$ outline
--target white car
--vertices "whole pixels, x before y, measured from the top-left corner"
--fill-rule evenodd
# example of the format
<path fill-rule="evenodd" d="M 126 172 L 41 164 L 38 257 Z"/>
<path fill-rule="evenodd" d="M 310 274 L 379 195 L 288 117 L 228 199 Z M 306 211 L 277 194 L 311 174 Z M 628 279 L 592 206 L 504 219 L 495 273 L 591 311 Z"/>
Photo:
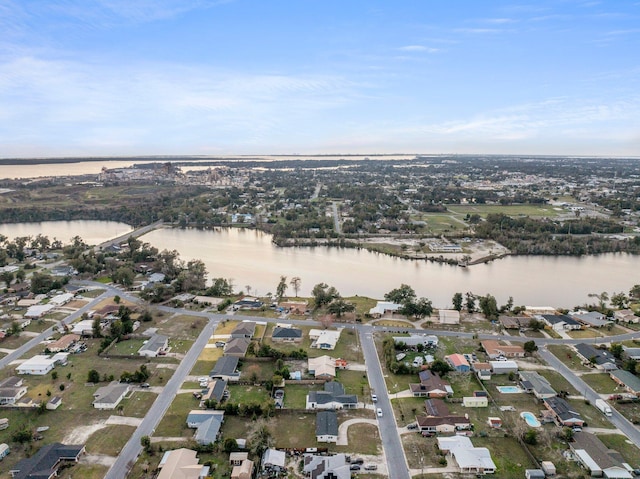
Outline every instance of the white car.
<path fill-rule="evenodd" d="M 377 408 L 377 415 L 378 417 L 382 417 L 383 415 L 382 409 L 381 408 Z"/>
<path fill-rule="evenodd" d="M 372 394 L 371 396 L 372 402 L 375 402 L 373 403 L 377 402 L 377 396 L 376 394 Z"/>

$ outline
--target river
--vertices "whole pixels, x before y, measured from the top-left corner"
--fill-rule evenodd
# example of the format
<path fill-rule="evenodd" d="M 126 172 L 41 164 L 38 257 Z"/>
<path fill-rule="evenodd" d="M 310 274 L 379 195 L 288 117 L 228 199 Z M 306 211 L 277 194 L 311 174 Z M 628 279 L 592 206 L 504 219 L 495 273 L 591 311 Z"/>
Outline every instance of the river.
<path fill-rule="evenodd" d="M 623 254 L 577 257 L 555 257 L 529 256 L 507 257 L 490 263 L 464 268 L 422 261 L 405 260 L 363 250 L 331 247 L 311 247 L 279 248 L 272 243 L 270 235 L 254 230 L 238 228 L 207 230 L 165 228 L 150 232 L 140 239 L 160 249 L 177 250 L 183 260 L 200 259 L 205 263 L 210 278 L 221 277 L 232 279 L 236 290 L 246 290 L 247 284 L 254 295 L 274 294 L 281 275 L 302 278 L 300 295 L 308 296 L 314 285 L 323 282 L 335 287 L 343 296 L 362 295 L 382 299 L 385 293 L 405 282 L 413 287 L 419 296 L 430 298 L 436 307 L 450 307 L 454 292 L 494 295 L 502 305 L 512 295 L 516 305 L 570 307 L 595 301 L 587 295 L 592 293 L 628 291 L 633 285 L 640 283 L 640 257 Z M 77 234 L 90 244 L 96 244 L 130 231 L 130 227 L 124 223 L 95 221 L 57 221 L 52 222 L 0 225 L 0 234 L 10 237 L 41 234 L 64 241 Z M 290 287 L 287 293 L 294 294 Z"/>

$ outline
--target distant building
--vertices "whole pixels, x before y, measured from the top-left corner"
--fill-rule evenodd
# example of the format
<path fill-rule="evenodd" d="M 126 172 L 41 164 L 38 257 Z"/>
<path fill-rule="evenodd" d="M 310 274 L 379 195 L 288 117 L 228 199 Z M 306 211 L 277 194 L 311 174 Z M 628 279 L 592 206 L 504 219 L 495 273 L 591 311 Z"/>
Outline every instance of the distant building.
<path fill-rule="evenodd" d="M 312 341 L 311 347 L 320 349 L 329 350 L 333 350 L 338 342 L 340 335 L 340 330 L 323 330 L 313 329 L 309 331 L 309 336 Z"/>

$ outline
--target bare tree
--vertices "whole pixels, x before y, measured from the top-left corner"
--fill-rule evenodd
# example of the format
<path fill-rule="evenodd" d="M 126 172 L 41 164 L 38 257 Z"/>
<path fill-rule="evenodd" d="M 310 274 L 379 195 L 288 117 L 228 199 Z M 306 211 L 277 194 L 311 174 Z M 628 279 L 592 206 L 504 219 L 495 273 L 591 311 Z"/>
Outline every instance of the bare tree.
<path fill-rule="evenodd" d="M 298 297 L 298 293 L 300 289 L 301 282 L 301 278 L 296 276 L 291 279 L 289 284 L 290 284 L 293 289 L 295 293 L 295 296 Z"/>

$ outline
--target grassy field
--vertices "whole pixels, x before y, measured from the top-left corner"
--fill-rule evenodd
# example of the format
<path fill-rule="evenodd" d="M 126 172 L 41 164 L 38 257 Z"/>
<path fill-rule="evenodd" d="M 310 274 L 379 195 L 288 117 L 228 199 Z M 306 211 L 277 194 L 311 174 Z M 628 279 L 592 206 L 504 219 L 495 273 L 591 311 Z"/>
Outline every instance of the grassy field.
<path fill-rule="evenodd" d="M 269 392 L 264 387 L 258 386 L 254 386 L 236 385 L 232 384 L 227 387 L 230 393 L 228 401 L 236 404 L 259 403 L 263 403 L 270 400 Z"/>
<path fill-rule="evenodd" d="M 347 434 L 348 442 L 348 446 L 332 446 L 332 450 L 349 454 L 358 454 L 375 455 L 380 454 L 382 450 L 378 428 L 372 424 L 357 423 L 349 426 Z M 362 439 L 367 437 L 367 441 Z"/>
<path fill-rule="evenodd" d="M 552 218 L 558 215 L 558 211 L 552 205 L 526 205 L 521 205 L 447 205 L 447 209 L 454 214 L 462 216 L 477 214 L 484 218 L 489 214 L 504 214 L 508 216 L 525 216 L 541 218 L 546 217 Z"/>
<path fill-rule="evenodd" d="M 571 395 L 576 395 L 579 393 L 575 389 L 561 374 L 554 371 L 548 370 L 544 370 L 539 373 L 546 378 L 549 382 L 554 390 L 558 392 L 563 391 L 567 391 Z"/>
<path fill-rule="evenodd" d="M 600 338 L 604 336 L 599 332 L 600 331 L 593 328 L 588 328 L 588 329 L 568 331 L 567 333 L 571 338 L 576 339 L 587 339 Z"/>
<path fill-rule="evenodd" d="M 366 372 L 364 371 L 338 370 L 337 371 L 336 381 L 340 382 L 344 386 L 346 394 L 354 394 L 358 395 L 359 399 L 362 400 L 362 396 L 367 393 L 369 389 L 369 385 Z"/>
<path fill-rule="evenodd" d="M 154 435 L 160 437 L 177 437 L 182 436 L 189 439 L 193 434 L 193 431 L 188 428 L 186 424 L 187 413 L 192 409 L 197 409 L 199 404 L 198 400 L 194 398 L 192 394 L 188 393 L 183 394 L 177 394 L 174 399 L 167 412 L 158 425 Z"/>
<path fill-rule="evenodd" d="M 205 318 L 196 317 L 184 315 L 174 315 L 172 316 L 163 316 L 153 320 L 153 325 L 159 328 L 159 332 L 168 336 L 174 341 L 186 340 L 189 341 L 195 341 L 207 322 Z"/>
<path fill-rule="evenodd" d="M 474 446 L 479 447 L 487 447 L 491 453 L 492 457 L 497 469 L 494 477 L 509 479 L 519 477 L 524 477 L 524 473 L 525 469 L 533 468 L 534 465 L 526 453 L 514 438 L 510 437 L 493 437 L 474 437 L 473 442 Z"/>
<path fill-rule="evenodd" d="M 596 373 L 582 374 L 581 379 L 594 389 L 597 393 L 602 394 L 610 394 L 614 393 L 616 388 L 616 384 L 607 373 L 600 372 Z"/>
<path fill-rule="evenodd" d="M 591 369 L 583 365 L 581 361 L 578 357 L 574 349 L 568 346 L 562 345 L 548 345 L 547 349 L 551 352 L 561 361 L 571 369 L 575 371 L 590 371 Z"/>
<path fill-rule="evenodd" d="M 463 231 L 467 229 L 466 225 L 462 222 L 462 217 L 456 215 L 440 214 L 431 214 L 426 213 L 413 216 L 412 219 L 420 220 L 426 222 L 426 226 L 422 226 L 422 232 L 429 235 L 438 236 L 444 233 L 459 231 Z M 453 218 L 457 216 L 460 221 Z"/>
<path fill-rule="evenodd" d="M 602 435 L 599 434 L 598 437 L 606 446 L 619 452 L 627 462 L 629 464 L 634 468 L 640 468 L 640 449 L 626 438 L 626 436 L 618 434 Z"/>
<path fill-rule="evenodd" d="M 71 479 L 80 477 L 84 479 L 103 479 L 109 468 L 106 466 L 91 464 L 75 464 L 73 467 L 61 469 L 59 473 L 59 479 Z"/>
<path fill-rule="evenodd" d="M 311 390 L 322 390 L 323 386 L 321 384 L 311 385 L 304 385 L 290 384 L 285 387 L 285 407 L 292 409 L 304 409 L 306 405 L 306 397 Z"/>
<path fill-rule="evenodd" d="M 370 298 L 362 296 L 352 296 L 344 298 L 347 302 L 354 304 L 356 308 L 355 312 L 363 317 L 366 313 L 367 315 L 371 309 L 376 306 L 377 300 Z"/>
<path fill-rule="evenodd" d="M 92 454 L 103 454 L 113 456 L 117 456 L 135 430 L 136 428 L 132 426 L 118 425 L 112 425 L 101 429 L 90 436 L 86 444 L 87 453 Z"/>

